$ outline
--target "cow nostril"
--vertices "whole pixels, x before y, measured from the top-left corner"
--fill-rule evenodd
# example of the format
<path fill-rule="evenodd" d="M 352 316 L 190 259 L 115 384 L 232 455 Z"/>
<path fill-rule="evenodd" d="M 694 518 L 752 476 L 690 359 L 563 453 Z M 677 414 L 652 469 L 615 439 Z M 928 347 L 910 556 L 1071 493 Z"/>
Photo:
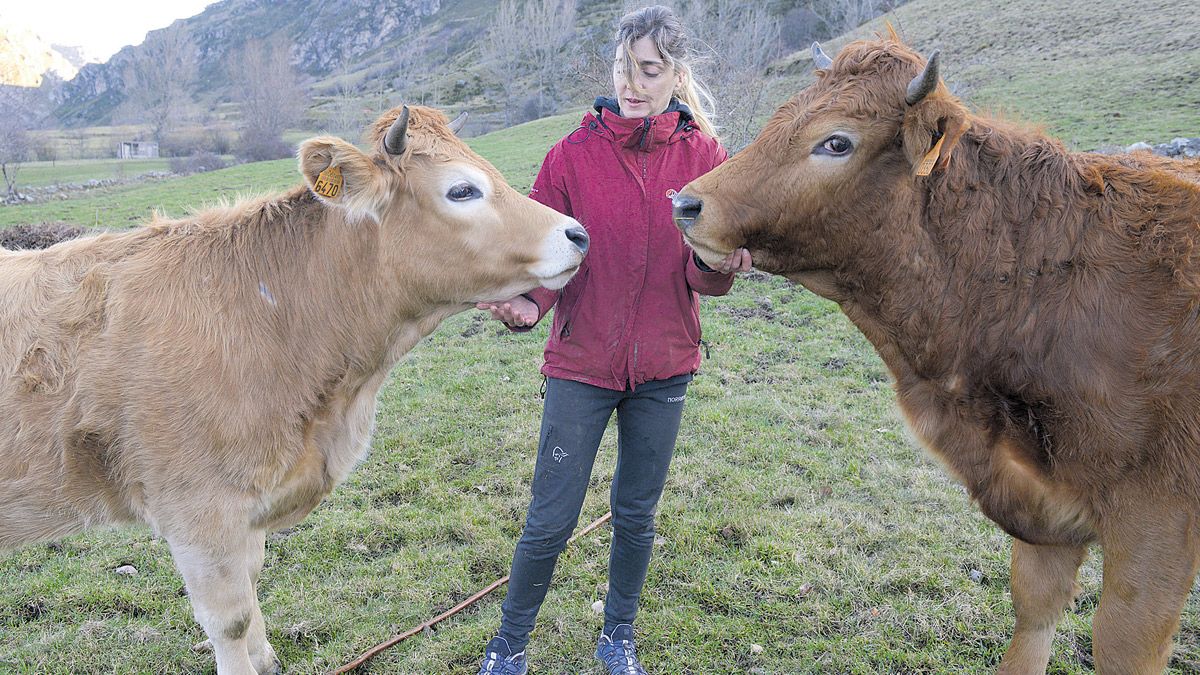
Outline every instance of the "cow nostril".
<path fill-rule="evenodd" d="M 571 227 L 565 231 L 566 237 L 579 249 L 582 254 L 588 251 L 590 239 L 585 230 L 581 227 Z"/>
<path fill-rule="evenodd" d="M 684 194 L 678 194 L 673 199 L 673 216 L 679 226 L 685 229 L 692 224 L 693 221 L 700 216 L 703 204 L 701 200 L 695 197 Z"/>

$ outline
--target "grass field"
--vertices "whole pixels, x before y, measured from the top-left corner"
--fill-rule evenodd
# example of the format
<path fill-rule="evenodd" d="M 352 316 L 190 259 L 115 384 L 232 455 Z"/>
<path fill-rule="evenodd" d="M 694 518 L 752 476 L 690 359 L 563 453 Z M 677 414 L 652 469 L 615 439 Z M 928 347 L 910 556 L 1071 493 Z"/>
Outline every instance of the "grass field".
<path fill-rule="evenodd" d="M 971 507 L 961 489 L 914 449 L 900 426 L 883 366 L 835 307 L 781 280 L 754 274 L 743 277 L 729 297 L 705 300 L 703 311 L 710 354 L 691 389 L 673 472 L 660 511 L 658 545 L 638 622 L 646 665 L 657 673 L 973 673 L 995 664 L 1011 629 L 1006 538 Z M 290 674 L 328 671 L 394 634 L 423 622 L 506 573 L 527 500 L 539 410 L 537 370 L 545 329 L 514 336 L 470 312 L 453 318 L 411 353 L 394 372 L 380 399 L 379 428 L 369 460 L 299 527 L 270 538 L 260 592 L 271 638 Z M 202 638 L 164 544 L 143 529 L 75 536 L 60 544 L 26 547 L 0 562 L 0 671 L 51 673 L 213 672 L 211 656 L 190 650 Z M 601 620 L 589 608 L 603 593 L 609 529 L 579 540 L 565 555 L 529 650 L 537 673 L 594 672 L 589 653 Z M 381 655 L 366 673 L 470 673 L 482 644 L 497 627 L 501 590 L 467 612 Z M 1085 593 L 1060 627 L 1052 673 L 1089 673 L 1090 619 L 1099 594 L 1098 564 L 1093 559 L 1080 574 Z M 1200 613 L 1192 600 L 1171 672 L 1195 672 L 1200 665 Z M 611 433 L 604 445 L 582 519 L 588 521 L 604 513 L 615 447 Z M 113 572 L 124 563 L 138 568 L 136 577 Z"/>
<path fill-rule="evenodd" d="M 951 89 L 973 107 L 1041 127 L 1076 150 L 1091 150 L 1104 146 L 1126 146 L 1138 141 L 1166 142 L 1176 137 L 1200 137 L 1200 33 L 1194 30 L 1195 4 L 1170 0 L 1149 0 L 1137 4 L 1110 0 L 981 0 L 977 2 L 948 2 L 944 0 L 915 0 L 824 46 L 831 56 L 847 41 L 885 31 L 885 22 L 891 22 L 907 42 L 925 54 L 941 49 L 941 75 Z M 804 72 L 776 83 L 773 100 L 777 104 L 812 81 L 810 73 Z"/>
<path fill-rule="evenodd" d="M 26 163 L 19 170 L 19 184 L 22 188 L 47 186 L 52 184 L 81 183 L 94 179 L 132 179 L 144 173 L 169 171 L 169 160 L 165 158 L 151 159 L 70 160 L 33 162 Z"/>
<path fill-rule="evenodd" d="M 779 279 L 751 272 L 726 297 L 705 299 L 702 310 L 709 355 L 691 389 L 673 470 L 659 513 L 659 536 L 638 623 L 644 663 L 654 673 L 975 673 L 994 668 L 1012 630 L 1007 538 L 972 507 L 963 491 L 917 449 L 898 420 L 887 375 L 876 354 L 833 305 Z M 470 311 L 449 320 L 396 367 L 381 395 L 377 434 L 368 460 L 298 527 L 270 537 L 260 593 L 269 633 L 289 674 L 327 672 L 395 633 L 420 624 L 506 573 L 526 507 L 540 410 L 538 369 L 546 328 L 515 336 Z M 213 673 L 212 656 L 191 649 L 203 639 L 165 545 L 142 528 L 84 534 L 52 545 L 31 546 L 0 558 L 0 673 Z M 960 54 L 999 38 L 1013 52 L 1047 17 L 1029 0 L 1015 0 L 1006 29 L 918 0 L 901 11 L 902 25 L 922 46 L 942 41 L 947 80 L 961 79 L 968 100 L 1010 106 L 1081 143 L 1138 141 L 1132 133 L 1198 135 L 1171 107 L 1136 98 L 1150 109 L 1130 120 L 1084 105 L 1081 90 L 1034 95 L 1050 81 L 1022 82 L 1019 69 L 984 78 L 986 66 Z M 280 159 L 55 203 L 0 208 L 0 225 L 51 220 L 119 228 L 144 220 L 155 209 L 176 217 L 201 204 L 298 184 L 294 161 Z M 603 527 L 565 553 L 529 649 L 533 673 L 599 673 L 590 656 L 602 620 L 590 608 L 603 594 L 609 530 Z M 364 673 L 472 673 L 483 644 L 498 626 L 502 589 L 477 606 L 381 655 Z M 520 189 L 527 188 L 547 147 L 579 121 L 573 112 L 470 141 Z M 1082 596 L 1060 625 L 1050 673 L 1079 674 L 1092 671 L 1090 620 L 1099 600 L 1099 561 L 1092 557 L 1081 572 Z M 1104 72 L 1114 86 L 1089 100 L 1132 94 L 1118 80 L 1194 75 L 1193 53 L 1175 46 L 1177 63 L 1163 64 L 1153 50 L 1137 65 L 1095 54 L 1060 58 L 1063 79 L 1124 62 L 1133 73 Z M 1200 673 L 1200 602 L 1192 594 L 1169 672 Z M 611 432 L 604 444 L 582 520 L 604 514 L 615 446 Z M 979 36 L 960 44 L 947 25 Z M 1063 114 L 1062 100 L 1075 99 L 1079 117 Z M 1182 101 L 1193 101 L 1194 87 L 1178 87 Z M 134 576 L 114 572 L 125 563 L 138 568 Z M 1064 14 L 1080 11 L 1066 0 Z"/>

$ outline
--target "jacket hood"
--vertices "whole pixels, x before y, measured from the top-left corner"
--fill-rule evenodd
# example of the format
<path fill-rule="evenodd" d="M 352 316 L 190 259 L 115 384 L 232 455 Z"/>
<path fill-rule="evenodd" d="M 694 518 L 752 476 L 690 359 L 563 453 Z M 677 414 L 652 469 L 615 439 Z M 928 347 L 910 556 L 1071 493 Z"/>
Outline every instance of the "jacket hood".
<path fill-rule="evenodd" d="M 696 128 L 690 108 L 684 103 L 673 97 L 664 112 L 645 118 L 626 118 L 621 116 L 618 101 L 611 97 L 597 97 L 593 106 L 596 112 L 585 115 L 582 125 L 623 146 L 648 153 L 657 146 L 670 143 L 693 133 Z"/>

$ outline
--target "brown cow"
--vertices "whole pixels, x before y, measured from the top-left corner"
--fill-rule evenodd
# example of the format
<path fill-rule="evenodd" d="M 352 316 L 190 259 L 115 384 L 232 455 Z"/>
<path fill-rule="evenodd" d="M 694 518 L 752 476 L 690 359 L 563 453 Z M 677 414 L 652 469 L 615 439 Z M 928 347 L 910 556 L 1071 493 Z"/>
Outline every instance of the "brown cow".
<path fill-rule="evenodd" d="M 915 434 L 965 485 L 983 512 L 1014 537 L 1011 575 L 1017 629 L 999 670 L 1008 673 L 1039 673 L 1047 668 L 1056 621 L 1077 592 L 1076 573 L 1090 543 L 1099 543 L 1104 553 L 1104 589 L 1094 622 L 1095 663 L 1102 673 L 1149 673 L 1163 670 L 1200 553 L 1200 162 L 1172 162 L 1146 154 L 1115 156 L 1071 152 L 1037 132 L 971 114 L 938 80 L 936 55 L 928 62 L 892 36 L 848 44 L 833 61 L 813 46 L 819 79 L 782 106 L 754 143 L 717 169 L 688 185 L 675 201 L 676 221 L 704 260 L 714 264 L 734 249 L 747 246 L 759 268 L 785 276 L 836 302 L 872 343 L 893 375 L 901 409 Z"/>
<path fill-rule="evenodd" d="M 165 539 L 187 584 L 195 614 L 213 645 L 219 674 L 268 673 L 276 667 L 254 588 L 263 561 L 265 532 L 299 522 L 362 459 L 368 447 L 378 391 L 395 362 L 446 317 L 482 301 L 506 298 L 539 286 L 562 287 L 579 266 L 589 241 L 578 223 L 515 192 L 494 168 L 457 139 L 439 111 L 416 107 L 391 110 L 373 126 L 371 155 L 338 138 L 308 139 L 299 149 L 299 167 L 306 184 L 289 192 L 135 230 L 65 242 L 44 251 L 0 253 L 0 550 L 67 535 L 95 525 L 141 521 Z"/>

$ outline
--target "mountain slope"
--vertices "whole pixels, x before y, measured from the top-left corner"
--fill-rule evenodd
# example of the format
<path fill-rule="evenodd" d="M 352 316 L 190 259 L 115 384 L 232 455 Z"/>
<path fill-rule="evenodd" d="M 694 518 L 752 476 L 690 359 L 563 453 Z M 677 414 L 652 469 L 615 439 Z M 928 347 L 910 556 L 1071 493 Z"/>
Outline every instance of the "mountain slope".
<path fill-rule="evenodd" d="M 0 25 L 0 85 L 34 87 L 40 86 L 45 75 L 51 73 L 64 80 L 74 77 L 84 60 L 79 48 L 51 45 L 29 30 L 15 28 L 10 25 Z"/>
<path fill-rule="evenodd" d="M 971 2 L 947 2 L 943 0 L 916 0 L 824 46 L 831 56 L 844 43 L 885 30 L 885 21 L 890 21 L 907 42 L 925 54 L 941 49 L 941 76 L 955 93 L 976 109 L 1043 126 L 1050 133 L 1077 149 L 1093 149 L 1106 145 L 1127 145 L 1139 140 L 1164 142 L 1179 136 L 1200 137 L 1200 32 L 1195 31 L 1195 4 L 1164 0 L 1129 3 L 1122 0 L 1061 0 L 1052 4 L 1039 0 L 975 0 Z M 774 96 L 779 103 L 812 81 L 805 53 L 792 56 L 792 70 L 803 72 L 779 83 Z"/>
<path fill-rule="evenodd" d="M 211 5 L 199 15 L 173 23 L 186 29 L 195 45 L 198 74 L 191 90 L 201 99 L 216 100 L 227 97 L 232 84 L 226 70 L 227 57 L 250 40 L 280 37 L 290 45 L 291 60 L 299 72 L 314 80 L 343 69 L 355 71 L 366 56 L 402 49 L 406 39 L 432 17 L 449 9 L 480 4 L 464 0 L 358 0 L 342 3 L 313 3 L 300 0 L 228 0 Z M 113 110 L 124 100 L 125 72 L 140 47 L 125 47 L 105 63 L 85 67 L 64 89 L 56 117 L 67 126 L 110 122 Z M 151 42 L 160 31 L 151 31 L 146 40 Z M 463 36 L 449 36 L 460 41 Z"/>

